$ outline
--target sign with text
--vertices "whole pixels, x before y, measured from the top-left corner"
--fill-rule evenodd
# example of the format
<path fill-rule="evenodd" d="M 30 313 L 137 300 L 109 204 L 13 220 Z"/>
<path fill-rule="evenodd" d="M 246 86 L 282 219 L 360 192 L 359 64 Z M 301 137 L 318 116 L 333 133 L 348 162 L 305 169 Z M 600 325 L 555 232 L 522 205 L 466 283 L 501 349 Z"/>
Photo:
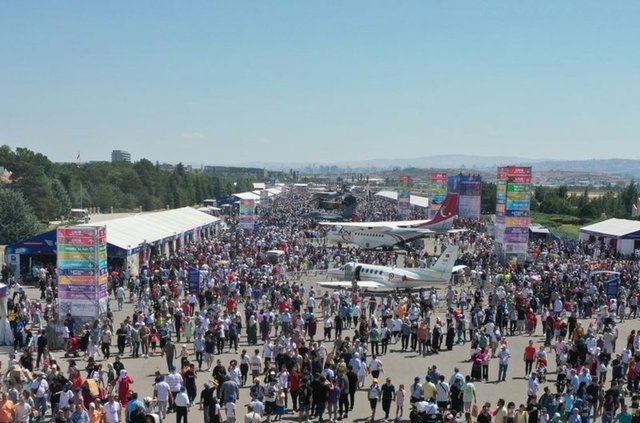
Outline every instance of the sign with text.
<path fill-rule="evenodd" d="M 75 317 L 85 320 L 106 315 L 108 298 L 107 285 L 107 260 L 106 227 L 83 226 L 63 227 L 57 229 L 57 262 L 59 282 L 59 316 L 64 316 L 68 313 Z"/>

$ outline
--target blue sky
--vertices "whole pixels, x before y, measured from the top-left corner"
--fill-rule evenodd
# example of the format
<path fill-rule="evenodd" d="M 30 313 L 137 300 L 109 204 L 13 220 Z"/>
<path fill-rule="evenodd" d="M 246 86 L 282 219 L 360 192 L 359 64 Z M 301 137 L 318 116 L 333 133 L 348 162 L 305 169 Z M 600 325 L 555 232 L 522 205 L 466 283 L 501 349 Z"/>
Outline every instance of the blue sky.
<path fill-rule="evenodd" d="M 422 1 L 210 1 L 168 2 L 164 1 L 6 2 L 0 6 L 0 144 L 29 147 L 59 161 L 74 161 L 79 150 L 83 160 L 108 160 L 112 149 L 128 149 L 135 160 L 144 157 L 156 161 L 229 164 L 253 161 L 328 162 L 382 158 L 402 158 L 441 154 L 507 155 L 534 158 L 639 158 L 640 48 L 640 1 Z"/>

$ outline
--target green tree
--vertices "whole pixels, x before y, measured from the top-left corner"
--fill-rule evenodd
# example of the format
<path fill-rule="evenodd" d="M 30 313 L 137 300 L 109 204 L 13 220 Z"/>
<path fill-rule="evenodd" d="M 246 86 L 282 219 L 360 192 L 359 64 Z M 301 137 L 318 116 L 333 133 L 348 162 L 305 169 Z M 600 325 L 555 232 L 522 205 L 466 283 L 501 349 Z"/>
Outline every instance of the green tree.
<path fill-rule="evenodd" d="M 20 192 L 10 189 L 0 188 L 0 244 L 9 244 L 35 235 L 41 232 L 44 228 L 25 200 L 24 196 Z"/>
<path fill-rule="evenodd" d="M 632 179 L 629 184 L 620 192 L 619 197 L 620 208 L 623 213 L 625 217 L 630 217 L 633 205 L 638 201 L 638 196 L 639 196 L 637 184 Z"/>
<path fill-rule="evenodd" d="M 497 187 L 495 183 L 486 182 L 482 182 L 481 203 L 481 214 L 491 214 L 495 213 L 496 209 L 496 199 Z"/>
<path fill-rule="evenodd" d="M 59 209 L 57 200 L 54 196 L 51 185 L 51 179 L 45 174 L 43 170 L 34 166 L 22 169 L 23 173 L 14 181 L 14 187 L 21 191 L 27 202 L 32 208 L 39 220 L 46 222 L 60 218 L 58 211 Z"/>
<path fill-rule="evenodd" d="M 56 205 L 56 215 L 61 218 L 68 216 L 69 212 L 72 207 L 71 200 L 64 186 L 60 180 L 54 177 L 51 181 L 51 190 L 54 197 L 57 200 Z"/>

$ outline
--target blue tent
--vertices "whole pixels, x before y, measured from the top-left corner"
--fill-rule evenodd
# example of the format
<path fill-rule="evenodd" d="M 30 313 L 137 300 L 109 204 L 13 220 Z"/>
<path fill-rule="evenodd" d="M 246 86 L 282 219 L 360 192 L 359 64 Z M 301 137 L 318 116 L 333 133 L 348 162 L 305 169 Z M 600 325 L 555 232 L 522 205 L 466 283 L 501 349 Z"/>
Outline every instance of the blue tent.
<path fill-rule="evenodd" d="M 5 249 L 5 254 L 34 255 L 57 255 L 57 233 L 55 229 L 21 241 L 8 245 Z M 107 244 L 107 253 L 108 257 L 126 257 L 127 253 L 126 249 L 121 248 L 108 243 Z"/>
<path fill-rule="evenodd" d="M 9 245 L 5 249 L 5 254 L 36 255 L 56 255 L 56 230 L 52 230 L 33 237 L 25 239 Z"/>

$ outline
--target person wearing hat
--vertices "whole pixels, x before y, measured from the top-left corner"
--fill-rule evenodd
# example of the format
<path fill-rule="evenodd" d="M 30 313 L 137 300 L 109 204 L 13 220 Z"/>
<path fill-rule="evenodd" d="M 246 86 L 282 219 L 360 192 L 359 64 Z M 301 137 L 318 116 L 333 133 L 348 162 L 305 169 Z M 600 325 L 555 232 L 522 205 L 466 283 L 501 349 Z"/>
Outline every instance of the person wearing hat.
<path fill-rule="evenodd" d="M 42 372 L 35 372 L 36 378 L 32 383 L 31 388 L 32 392 L 34 392 L 35 407 L 42 417 L 47 413 L 47 402 L 49 390 L 49 385 Z"/>
<path fill-rule="evenodd" d="M 181 421 L 187 422 L 188 411 L 190 407 L 189 399 L 186 391 L 186 387 L 181 386 L 179 391 L 174 400 L 176 411 L 176 423 L 181 423 Z"/>
<path fill-rule="evenodd" d="M 411 385 L 410 392 L 410 403 L 414 404 L 415 403 L 423 400 L 423 387 L 421 383 L 420 382 L 421 378 L 417 375 L 414 379 L 414 384 Z"/>

